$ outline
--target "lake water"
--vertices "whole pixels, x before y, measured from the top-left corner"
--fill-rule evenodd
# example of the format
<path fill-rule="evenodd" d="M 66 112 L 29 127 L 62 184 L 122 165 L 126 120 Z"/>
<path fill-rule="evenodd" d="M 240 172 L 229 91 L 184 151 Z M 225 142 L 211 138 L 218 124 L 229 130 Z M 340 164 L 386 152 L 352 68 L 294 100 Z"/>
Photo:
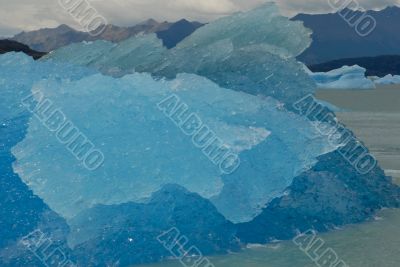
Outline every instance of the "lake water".
<path fill-rule="evenodd" d="M 389 176 L 393 176 L 395 182 L 400 183 L 400 86 L 387 86 L 372 90 L 324 90 L 317 93 L 317 98 L 330 102 L 347 111 L 337 113 L 339 120 L 356 133 L 360 140 L 364 141 Z M 400 267 L 400 210 L 395 210 L 385 210 L 380 212 L 373 221 L 360 224 L 347 226 L 342 229 L 319 235 L 325 242 L 325 247 L 333 249 L 341 259 L 345 261 L 350 267 Z M 236 254 L 212 257 L 208 258 L 217 267 L 307 267 L 318 266 L 291 241 L 286 241 L 262 247 L 250 248 Z M 181 263 L 174 261 L 163 263 L 144 266 L 148 267 L 181 267 Z"/>
<path fill-rule="evenodd" d="M 321 99 L 332 103 L 339 107 L 349 111 L 350 112 L 337 112 L 339 120 L 349 128 L 354 131 L 358 138 L 364 142 L 378 160 L 380 165 L 384 168 L 387 174 L 391 176 L 399 182 L 400 180 L 400 86 L 383 86 L 373 90 L 353 90 L 349 91 L 337 90 L 325 90 L 317 92 L 317 97 Z"/>

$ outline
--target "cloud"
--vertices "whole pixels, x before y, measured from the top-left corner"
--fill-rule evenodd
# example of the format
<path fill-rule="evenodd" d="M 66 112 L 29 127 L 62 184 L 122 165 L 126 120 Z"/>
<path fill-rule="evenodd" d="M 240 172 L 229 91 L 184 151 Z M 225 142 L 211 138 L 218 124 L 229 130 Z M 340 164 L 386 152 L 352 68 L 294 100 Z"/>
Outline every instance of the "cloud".
<path fill-rule="evenodd" d="M 184 18 L 205 22 L 241 10 L 247 10 L 265 2 L 265 0 L 84 0 L 90 2 L 91 5 L 97 9 L 100 14 L 106 18 L 109 23 L 127 26 L 143 21 L 149 18 L 153 18 L 160 21 L 174 21 Z M 69 14 L 59 5 L 58 0 L 37 0 L 33 1 L 21 0 L 0 0 L 0 16 L 2 20 L 0 24 L 0 35 L 11 35 L 23 30 L 27 31 L 47 27 L 55 27 L 61 24 L 67 24 L 77 28 L 80 27 Z M 333 12 L 328 4 L 327 0 L 276 0 L 277 3 L 283 13 L 289 16 L 299 13 L 322 13 Z M 388 5 L 399 4 L 399 0 L 358 0 L 362 8 L 369 9 L 379 9 Z"/>
<path fill-rule="evenodd" d="M 188 10 L 202 13 L 211 14 L 219 14 L 224 13 L 231 12 L 235 11 L 236 7 L 231 1 L 227 0 L 217 0 L 219 1 L 211 0 L 200 1 L 196 0 L 177 0 L 173 1 L 167 2 L 168 6 L 176 10 L 180 9 L 183 10 Z"/>
<path fill-rule="evenodd" d="M 329 4 L 329 0 L 304 0 L 300 1 L 290 0 L 278 0 L 278 4 L 283 12 L 289 15 L 293 15 L 299 13 L 330 13 L 335 12 Z M 379 10 L 384 8 L 388 6 L 396 5 L 400 5 L 400 0 L 348 0 L 351 5 L 349 6 L 353 6 L 353 3 L 358 3 L 359 9 L 370 10 Z M 333 2 L 340 2 L 337 0 L 330 0 Z"/>

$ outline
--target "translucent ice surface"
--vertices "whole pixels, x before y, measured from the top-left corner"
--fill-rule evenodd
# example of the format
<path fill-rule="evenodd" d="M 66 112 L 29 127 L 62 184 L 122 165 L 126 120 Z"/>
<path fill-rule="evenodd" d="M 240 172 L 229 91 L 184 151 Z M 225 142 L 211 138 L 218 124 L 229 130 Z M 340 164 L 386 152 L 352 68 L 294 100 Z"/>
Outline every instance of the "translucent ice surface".
<path fill-rule="evenodd" d="M 33 91 L 42 93 L 44 97 L 53 103 L 52 107 L 62 112 L 105 156 L 104 165 L 93 171 L 85 168 L 57 137 L 56 131 L 49 131 L 37 117 L 32 117 L 25 140 L 13 148 L 13 152 L 17 159 L 14 169 L 28 185 L 56 211 L 68 218 L 96 204 L 118 204 L 130 201 L 138 202 L 143 201 L 166 184 L 175 183 L 212 200 L 222 214 L 233 221 L 247 221 L 257 214 L 262 206 L 273 198 L 282 194 L 294 177 L 314 164 L 317 156 L 333 150 L 306 119 L 283 109 L 278 101 L 221 88 L 205 78 L 183 73 L 171 81 L 156 81 L 148 74 L 133 74 L 120 79 L 99 75 L 92 75 L 75 82 L 71 81 L 50 80 L 35 85 Z M 180 103 L 187 105 L 188 111 L 175 118 L 180 124 L 191 114 L 196 114 L 206 126 L 218 136 L 229 149 L 240 157 L 240 166 L 232 174 L 226 174 L 206 156 L 200 148 L 160 108 L 158 103 L 176 96 Z"/>
<path fill-rule="evenodd" d="M 369 79 L 365 76 L 366 69 L 356 65 L 352 66 L 343 66 L 342 68 L 330 71 L 325 73 L 321 72 L 315 73 L 309 72 L 311 77 L 312 77 L 320 88 L 331 89 L 370 89 L 375 88 L 374 82 Z"/>
<path fill-rule="evenodd" d="M 49 79 L 66 80 L 73 80 L 81 78 L 95 71 L 86 68 L 72 67 L 67 64 L 61 64 L 49 62 L 45 62 L 40 64 L 35 64 L 35 61 L 30 57 L 22 53 L 8 53 L 0 56 L 0 122 L 4 122 L 16 117 L 20 116 L 24 113 L 26 113 L 26 109 L 22 104 L 21 100 L 31 93 L 31 89 L 34 83 L 43 80 L 45 81 Z"/>

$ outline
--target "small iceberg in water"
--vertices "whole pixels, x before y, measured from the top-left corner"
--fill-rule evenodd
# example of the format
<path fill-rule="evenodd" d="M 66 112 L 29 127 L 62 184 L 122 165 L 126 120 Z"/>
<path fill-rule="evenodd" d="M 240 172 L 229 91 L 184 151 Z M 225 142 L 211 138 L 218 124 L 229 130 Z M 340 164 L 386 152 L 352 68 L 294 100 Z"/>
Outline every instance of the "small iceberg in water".
<path fill-rule="evenodd" d="M 375 88 L 375 84 L 369 79 L 365 76 L 366 69 L 357 65 L 352 66 L 344 66 L 338 69 L 332 70 L 328 72 L 321 72 L 313 73 L 310 71 L 308 71 L 310 76 L 317 84 L 318 88 L 327 89 L 371 89 Z"/>

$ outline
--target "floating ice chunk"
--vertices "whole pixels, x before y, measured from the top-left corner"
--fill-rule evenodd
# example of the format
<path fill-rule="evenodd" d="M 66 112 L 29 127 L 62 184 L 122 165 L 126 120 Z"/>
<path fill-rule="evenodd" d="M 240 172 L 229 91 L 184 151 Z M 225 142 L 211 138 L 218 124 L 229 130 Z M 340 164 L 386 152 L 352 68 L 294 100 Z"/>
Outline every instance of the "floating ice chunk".
<path fill-rule="evenodd" d="M 142 36 L 117 44 L 102 41 L 98 42 L 78 44 L 50 53 L 48 66 L 57 71 L 57 66 L 51 62 L 64 61 L 96 68 L 104 73 L 119 76 L 135 71 L 151 73 L 127 75 L 120 79 L 96 75 L 76 81 L 57 79 L 36 84 L 35 88 L 54 103 L 65 115 L 106 157 L 101 168 L 92 171 L 85 169 L 80 160 L 76 159 L 37 118 L 32 117 L 26 139 L 13 149 L 18 160 L 14 167 L 24 181 L 56 211 L 68 219 L 95 204 L 118 204 L 130 201 L 141 202 L 165 184 L 175 183 L 212 200 L 221 213 L 234 222 L 248 221 L 258 214 L 263 206 L 275 197 L 280 196 L 291 183 L 294 177 L 315 164 L 316 158 L 335 149 L 309 122 L 307 118 L 288 112 L 293 102 L 314 91 L 315 84 L 294 58 L 310 44 L 310 32 L 297 22 L 292 22 L 279 15 L 275 6 L 267 4 L 259 9 L 223 18 L 204 27 L 172 50 L 166 50 L 154 35 Z M 227 174 L 206 156 L 202 149 L 192 143 L 192 138 L 183 134 L 181 129 L 161 112 L 156 105 L 161 101 L 174 93 L 224 144 L 238 154 L 241 164 L 235 172 Z M 153 77 L 168 77 L 156 81 Z M 186 74 L 181 72 L 200 75 L 207 78 Z"/>
<path fill-rule="evenodd" d="M 379 78 L 375 80 L 374 81 L 375 84 L 382 85 L 399 84 L 400 84 L 400 75 L 393 75 L 389 74 L 381 78 Z"/>
<path fill-rule="evenodd" d="M 258 214 L 263 206 L 275 197 L 279 196 L 291 184 L 293 177 L 313 166 L 318 156 L 336 149 L 308 122 L 307 118 L 288 112 L 292 103 L 315 91 L 315 85 L 294 57 L 303 51 L 310 43 L 310 32 L 299 23 L 280 16 L 275 6 L 268 4 L 258 9 L 220 19 L 203 27 L 173 49 L 167 51 L 153 35 L 141 36 L 116 44 L 102 41 L 98 42 L 77 44 L 53 52 L 46 58 L 51 62 L 62 61 L 96 68 L 102 72 L 114 76 L 127 75 L 123 78 L 115 79 L 99 75 L 89 76 L 77 82 L 68 82 L 57 80 L 39 84 L 35 88 L 59 107 L 90 141 L 101 149 L 105 156 L 103 167 L 89 172 L 35 117 L 31 120 L 26 138 L 13 150 L 18 160 L 14 168 L 26 183 L 56 211 L 69 219 L 79 212 L 98 204 L 118 204 L 130 201 L 142 201 L 166 184 L 175 183 L 212 200 L 221 213 L 234 222 L 248 221 Z M 158 102 L 175 93 L 223 142 L 225 146 L 239 154 L 241 164 L 235 172 L 227 174 L 205 156 L 203 151 L 193 144 L 190 136 L 183 135 L 181 130 L 156 107 Z M 151 73 L 141 74 L 125 75 L 133 71 Z M 152 77 L 167 77 L 156 82 Z M 178 73 L 192 73 L 200 76 Z"/>
<path fill-rule="evenodd" d="M 164 228 L 177 226 L 192 235 L 187 237 L 204 245 L 206 253 L 229 249 L 235 228 L 224 226 L 225 222 L 219 214 L 199 197 L 189 198 L 186 189 L 210 200 L 222 215 L 233 222 L 248 222 L 255 218 L 268 203 L 272 203 L 254 224 L 244 224 L 239 239 L 250 241 L 246 234 L 264 242 L 278 237 L 289 238 L 295 230 L 304 226 L 325 229 L 334 222 L 348 222 L 349 214 L 355 210 L 360 211 L 350 218 L 351 222 L 365 218 L 374 208 L 386 206 L 399 195 L 397 188 L 391 188 L 390 181 L 378 167 L 372 174 L 360 177 L 338 152 L 330 153 L 338 147 L 329 143 L 305 117 L 289 111 L 291 103 L 314 91 L 315 84 L 294 58 L 309 44 L 309 32 L 299 25 L 278 16 L 274 7 L 266 5 L 259 10 L 234 15 L 235 19 L 225 18 L 207 26 L 172 50 L 166 50 L 154 36 L 140 36 L 119 44 L 104 42 L 83 43 L 52 53 L 49 62 L 34 62 L 13 54 L 0 57 L 0 77 L 3 118 L 13 118 L 21 113 L 21 97 L 32 89 L 50 101 L 52 109 L 40 121 L 35 115 L 30 119 L 26 138 L 11 150 L 17 159 L 13 167 L 27 185 L 53 209 L 67 219 L 73 233 L 69 241 L 77 246 L 75 253 L 83 262 L 82 266 L 139 263 L 164 257 L 154 236 Z M 62 123 L 49 115 L 55 108 L 62 112 L 72 124 L 105 154 L 105 160 L 99 169 L 89 170 L 66 147 L 77 135 L 62 140 L 58 134 Z M 193 140 L 193 123 L 186 124 L 193 113 L 201 122 L 205 129 L 240 157 L 240 164 L 234 172 L 226 173 L 215 162 L 215 158 L 204 152 L 209 148 L 208 144 Z M 53 62 L 65 61 L 95 68 L 108 75 L 125 77 L 116 79 L 76 67 Z M 201 224 L 193 233 L 192 216 L 200 218 Z M 128 217 L 143 214 L 148 216 L 132 220 Z M 90 229 L 83 235 L 79 235 L 81 229 Z M 100 260 L 91 256 L 101 254 Z M 52 128 L 45 127 L 51 121 Z M 261 27 L 255 29 L 254 22 Z"/>
<path fill-rule="evenodd" d="M 370 89 L 375 88 L 375 84 L 369 79 L 365 77 L 366 69 L 356 65 L 352 66 L 343 66 L 342 68 L 330 71 L 325 73 L 321 72 L 315 73 L 309 72 L 310 75 L 314 80 L 319 88 L 328 89 Z"/>

